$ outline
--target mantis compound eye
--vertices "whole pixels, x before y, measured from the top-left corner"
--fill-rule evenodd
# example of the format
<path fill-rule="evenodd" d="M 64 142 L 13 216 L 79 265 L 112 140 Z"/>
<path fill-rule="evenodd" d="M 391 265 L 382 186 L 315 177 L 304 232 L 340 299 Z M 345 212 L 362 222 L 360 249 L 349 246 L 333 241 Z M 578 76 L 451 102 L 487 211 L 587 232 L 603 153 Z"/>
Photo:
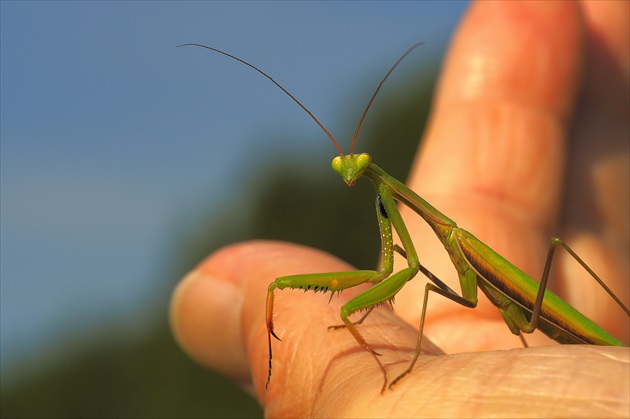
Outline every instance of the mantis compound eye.
<path fill-rule="evenodd" d="M 366 153 L 363 153 L 358 156 L 357 155 L 356 162 L 357 170 L 361 172 L 369 165 L 371 161 L 371 157 Z"/>
<path fill-rule="evenodd" d="M 339 174 L 341 174 L 343 162 L 342 164 L 342 157 L 340 156 L 336 156 L 332 161 L 332 167 L 335 172 Z"/>

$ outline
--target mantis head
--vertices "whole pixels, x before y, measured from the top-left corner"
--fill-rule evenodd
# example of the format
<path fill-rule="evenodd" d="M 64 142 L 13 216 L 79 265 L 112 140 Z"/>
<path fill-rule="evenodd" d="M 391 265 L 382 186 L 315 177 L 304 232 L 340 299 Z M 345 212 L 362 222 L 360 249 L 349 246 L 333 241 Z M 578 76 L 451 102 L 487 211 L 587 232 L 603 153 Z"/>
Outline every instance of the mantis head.
<path fill-rule="evenodd" d="M 365 170 L 371 164 L 371 157 L 365 153 L 357 155 L 352 154 L 348 155 L 342 155 L 335 157 L 332 161 L 332 169 L 340 175 L 348 186 L 352 186 L 356 181 L 356 180 L 362 176 Z"/>

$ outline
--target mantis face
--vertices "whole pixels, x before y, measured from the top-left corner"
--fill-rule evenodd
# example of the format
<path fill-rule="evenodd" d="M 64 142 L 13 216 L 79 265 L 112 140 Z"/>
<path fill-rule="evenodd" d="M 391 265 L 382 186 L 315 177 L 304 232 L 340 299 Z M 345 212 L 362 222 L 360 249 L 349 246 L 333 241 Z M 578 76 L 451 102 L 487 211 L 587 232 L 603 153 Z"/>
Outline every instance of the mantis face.
<path fill-rule="evenodd" d="M 334 171 L 341 175 L 344 181 L 350 186 L 354 184 L 358 178 L 360 178 L 365 170 L 371 162 L 371 157 L 365 153 L 357 155 L 352 154 L 335 157 L 332 161 L 332 167 Z"/>

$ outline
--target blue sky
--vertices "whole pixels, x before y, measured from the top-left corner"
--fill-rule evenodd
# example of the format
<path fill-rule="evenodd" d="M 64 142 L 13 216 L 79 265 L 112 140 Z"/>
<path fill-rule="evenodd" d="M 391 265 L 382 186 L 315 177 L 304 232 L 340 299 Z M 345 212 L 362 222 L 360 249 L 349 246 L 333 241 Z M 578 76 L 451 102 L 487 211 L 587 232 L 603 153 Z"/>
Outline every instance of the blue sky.
<path fill-rule="evenodd" d="M 339 113 L 363 111 L 343 109 L 348 103 L 364 103 L 368 98 L 352 99 L 368 79 L 375 85 L 390 66 L 413 42 L 428 42 L 408 60 L 419 62 L 440 57 L 467 3 L 458 2 L 13 2 L 1 1 L 1 122 L 0 126 L 1 260 L 1 343 L 2 366 L 54 344 L 61 332 L 79 331 L 114 315 L 132 311 L 148 301 L 155 289 L 165 251 L 171 248 L 173 217 L 187 213 L 194 224 L 198 206 L 207 211 L 208 195 L 217 196 L 216 211 L 224 200 L 238 195 L 240 186 L 264 158 L 281 149 L 299 159 L 301 153 L 325 153 L 324 164 L 335 152 L 324 136 L 319 144 L 300 143 L 300 135 L 311 137 L 320 129 L 290 100 L 254 71 L 206 50 L 174 47 L 185 42 L 205 43 L 240 56 L 264 69 L 298 97 L 334 134 L 340 127 Z M 294 140 L 288 144 L 255 141 L 273 132 Z"/>

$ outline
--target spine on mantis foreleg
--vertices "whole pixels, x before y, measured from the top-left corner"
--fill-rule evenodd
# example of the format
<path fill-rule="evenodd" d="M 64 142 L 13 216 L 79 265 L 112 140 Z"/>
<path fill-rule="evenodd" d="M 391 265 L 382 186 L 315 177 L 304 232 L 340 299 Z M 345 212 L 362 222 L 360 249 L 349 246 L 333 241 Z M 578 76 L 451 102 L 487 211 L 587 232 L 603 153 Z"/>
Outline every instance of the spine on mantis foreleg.
<path fill-rule="evenodd" d="M 276 283 L 274 282 L 269 285 L 267 297 L 266 308 L 266 322 L 268 334 L 268 344 L 269 358 L 268 373 L 268 377 L 265 388 L 267 389 L 270 382 L 271 377 L 272 365 L 272 350 L 271 335 L 280 341 L 282 340 L 275 334 L 273 324 L 273 316 L 274 294 L 274 290 L 276 287 Z"/>

